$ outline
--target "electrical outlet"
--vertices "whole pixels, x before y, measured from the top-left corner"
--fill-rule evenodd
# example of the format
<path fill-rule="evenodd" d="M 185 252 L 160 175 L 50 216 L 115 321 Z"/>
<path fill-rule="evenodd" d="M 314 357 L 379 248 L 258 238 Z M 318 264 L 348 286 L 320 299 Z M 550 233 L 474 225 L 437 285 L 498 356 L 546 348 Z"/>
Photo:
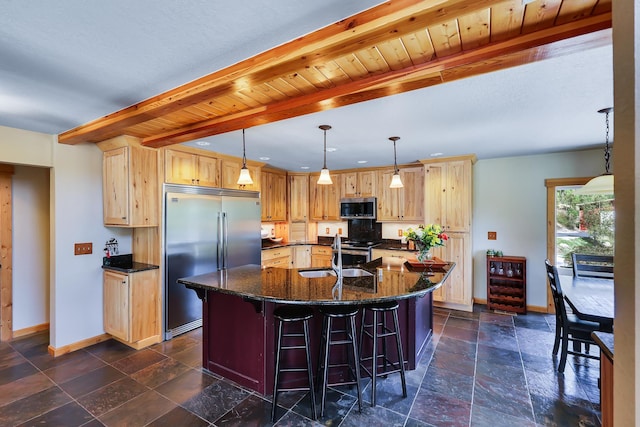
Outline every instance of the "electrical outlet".
<path fill-rule="evenodd" d="M 338 234 L 341 235 L 342 235 L 342 228 L 338 228 Z"/>
<path fill-rule="evenodd" d="M 398 236 L 401 237 L 403 236 L 403 231 L 402 229 L 398 229 Z"/>
<path fill-rule="evenodd" d="M 497 232 L 493 231 L 489 231 L 488 234 L 488 240 L 497 240 Z"/>
<path fill-rule="evenodd" d="M 88 242 L 90 243 L 75 243 L 74 246 L 74 255 L 81 255 L 92 254 L 92 243 Z"/>
<path fill-rule="evenodd" d="M 325 234 L 329 234 L 330 233 L 330 229 L 331 228 L 327 227 L 325 229 Z"/>

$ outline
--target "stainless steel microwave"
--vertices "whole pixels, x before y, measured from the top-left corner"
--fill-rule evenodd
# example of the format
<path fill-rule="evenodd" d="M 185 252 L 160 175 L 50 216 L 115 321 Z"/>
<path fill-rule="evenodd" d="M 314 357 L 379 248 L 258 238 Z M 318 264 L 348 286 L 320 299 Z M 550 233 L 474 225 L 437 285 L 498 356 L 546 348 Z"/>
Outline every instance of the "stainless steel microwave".
<path fill-rule="evenodd" d="M 375 197 L 371 197 L 369 198 L 342 198 L 340 201 L 340 217 L 343 219 L 375 219 L 376 217 L 377 202 Z"/>

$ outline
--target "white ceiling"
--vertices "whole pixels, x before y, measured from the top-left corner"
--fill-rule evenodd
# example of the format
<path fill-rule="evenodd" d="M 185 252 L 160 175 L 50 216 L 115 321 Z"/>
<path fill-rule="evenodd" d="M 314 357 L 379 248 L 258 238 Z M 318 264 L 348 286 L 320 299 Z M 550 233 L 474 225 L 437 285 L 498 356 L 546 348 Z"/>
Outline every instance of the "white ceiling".
<path fill-rule="evenodd" d="M 214 2 L 206 0 L 175 1 L 169 0 L 56 0 L 3 0 L 0 4 L 0 125 L 56 134 L 118 110 L 239 61 L 380 3 L 376 0 L 304 2 L 297 0 L 265 0 Z M 333 127 L 327 134 L 327 146 L 338 150 L 327 154 L 328 168 L 335 169 L 393 164 L 393 148 L 388 136 L 401 136 L 397 144 L 398 163 L 408 163 L 440 151 L 445 156 L 474 153 L 481 159 L 603 147 L 605 119 L 596 110 L 613 105 L 612 48 L 608 46 L 359 104 L 246 129 L 247 158 L 257 160 L 265 155 L 270 165 L 294 171 L 305 165 L 316 171 L 322 167 L 322 133 L 317 126 L 326 123 Z M 208 149 L 241 156 L 241 130 L 208 138 Z"/>

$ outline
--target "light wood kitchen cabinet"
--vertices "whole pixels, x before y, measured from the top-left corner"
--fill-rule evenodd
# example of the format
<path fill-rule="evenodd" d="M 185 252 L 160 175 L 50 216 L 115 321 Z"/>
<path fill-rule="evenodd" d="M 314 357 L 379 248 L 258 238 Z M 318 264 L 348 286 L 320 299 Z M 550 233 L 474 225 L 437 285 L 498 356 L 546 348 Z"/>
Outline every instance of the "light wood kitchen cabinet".
<path fill-rule="evenodd" d="M 437 247 L 432 249 L 432 255 L 447 261 L 454 261 L 456 264 L 450 275 L 444 283 L 441 288 L 434 292 L 434 301 L 441 302 L 443 306 L 466 311 L 472 311 L 473 305 L 472 266 L 471 237 L 469 233 L 448 233 L 449 240 L 447 240 L 444 247 Z"/>
<path fill-rule="evenodd" d="M 343 198 L 376 197 L 377 180 L 377 176 L 375 171 L 371 170 L 372 171 L 350 172 L 340 174 L 341 176 L 341 197 Z"/>
<path fill-rule="evenodd" d="M 303 175 L 289 175 L 288 178 L 289 210 L 289 220 L 292 222 L 306 222 L 308 218 L 309 206 L 309 174 Z"/>
<path fill-rule="evenodd" d="M 329 246 L 321 246 L 315 245 L 311 247 L 311 268 L 326 267 L 331 267 L 332 248 Z"/>
<path fill-rule="evenodd" d="M 253 181 L 253 185 L 238 185 L 237 182 L 242 166 L 242 160 L 227 159 L 225 158 L 221 160 L 222 180 L 222 188 L 247 190 L 254 191 L 261 191 L 261 178 L 260 167 L 257 166 L 247 165 L 251 177 Z"/>
<path fill-rule="evenodd" d="M 169 183 L 210 187 L 220 187 L 220 161 L 218 158 L 169 149 L 165 149 L 165 182 Z"/>
<path fill-rule="evenodd" d="M 286 215 L 286 174 L 282 173 L 275 173 L 263 171 L 261 174 L 261 203 L 262 213 L 261 218 L 263 222 L 273 222 L 278 221 L 283 222 L 287 220 Z"/>
<path fill-rule="evenodd" d="M 137 145 L 128 145 L 103 152 L 103 223 L 108 226 L 141 227 L 157 226 L 159 222 L 158 173 L 157 151 Z"/>
<path fill-rule="evenodd" d="M 311 245 L 299 245 L 297 246 L 293 246 L 292 249 L 293 254 L 292 255 L 292 268 L 307 268 L 311 267 Z"/>
<path fill-rule="evenodd" d="M 341 180 L 340 174 L 331 174 L 333 184 L 329 185 L 317 185 L 319 174 L 311 174 L 309 178 L 310 212 L 310 219 L 314 221 L 336 221 L 340 220 L 340 202 Z"/>
<path fill-rule="evenodd" d="M 425 163 L 425 204 L 426 208 L 425 221 L 429 223 L 441 224 L 446 232 L 469 232 L 471 225 L 472 201 L 472 158 L 464 158 L 464 159 L 441 162 Z"/>
<path fill-rule="evenodd" d="M 127 274 L 109 270 L 103 270 L 103 319 L 105 332 L 134 348 L 139 349 L 161 341 L 160 321 L 161 317 L 160 293 L 158 269 L 154 269 Z"/>
<path fill-rule="evenodd" d="M 263 249 L 261 253 L 261 263 L 262 267 L 269 267 L 290 268 L 292 261 L 292 254 L 291 247 L 281 247 L 279 248 L 267 249 Z"/>
<path fill-rule="evenodd" d="M 421 166 L 400 169 L 399 173 L 404 186 L 403 188 L 389 188 L 392 177 L 394 173 L 393 169 L 378 171 L 378 180 L 377 221 L 382 222 L 396 222 L 401 221 L 424 222 L 424 168 Z"/>

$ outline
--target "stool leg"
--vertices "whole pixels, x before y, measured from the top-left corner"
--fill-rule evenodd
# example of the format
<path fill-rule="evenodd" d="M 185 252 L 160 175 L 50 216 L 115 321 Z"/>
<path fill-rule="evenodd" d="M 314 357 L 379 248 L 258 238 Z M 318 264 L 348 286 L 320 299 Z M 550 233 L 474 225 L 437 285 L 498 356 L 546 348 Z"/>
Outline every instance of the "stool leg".
<path fill-rule="evenodd" d="M 382 322 L 382 332 L 383 336 L 382 341 L 383 366 L 383 370 L 385 373 L 388 369 L 387 356 L 388 355 L 387 348 L 387 336 L 384 335 L 388 332 L 387 325 L 387 312 L 381 312 Z M 386 378 L 386 374 L 382 377 Z"/>
<path fill-rule="evenodd" d="M 378 321 L 377 311 L 372 311 L 373 320 L 372 329 L 373 327 L 372 360 L 372 397 L 371 406 L 374 407 L 376 406 L 376 391 L 377 375 L 378 371 L 377 367 L 378 341 L 378 333 L 377 329 Z"/>
<path fill-rule="evenodd" d="M 309 331 L 308 320 L 304 320 L 303 324 L 304 330 L 305 347 L 307 366 L 308 377 L 310 394 L 311 404 L 311 413 L 312 420 L 316 420 L 316 407 L 315 396 L 312 371 L 311 356 L 309 336 Z"/>
<path fill-rule="evenodd" d="M 277 405 L 277 401 L 278 385 L 280 370 L 280 360 L 282 340 L 283 326 L 283 322 L 280 320 L 278 328 L 278 334 L 276 352 L 276 358 L 275 371 L 274 382 L 273 397 L 271 417 L 271 421 L 275 423 L 275 418 Z"/>
<path fill-rule="evenodd" d="M 393 311 L 393 317 L 395 329 L 395 334 L 397 349 L 398 356 L 400 365 L 400 371 L 403 393 L 403 397 L 407 397 L 407 392 L 405 375 L 404 362 L 402 347 L 397 309 Z"/>
<path fill-rule="evenodd" d="M 358 398 L 359 412 L 362 412 L 361 380 L 359 361 L 359 355 L 357 346 L 355 340 L 356 327 L 355 324 L 355 316 L 351 316 L 349 320 L 349 330 L 352 347 L 353 364 L 355 372 L 356 378 L 356 382 Z"/>
<path fill-rule="evenodd" d="M 330 317 L 326 317 L 326 328 L 324 333 L 326 334 L 323 351 L 323 371 L 322 376 L 323 378 L 321 392 L 321 410 L 320 414 L 322 418 L 324 416 L 324 412 L 326 396 L 326 390 L 328 382 L 328 372 L 329 356 L 330 338 L 331 325 L 332 321 Z"/>
<path fill-rule="evenodd" d="M 324 353 L 323 353 L 327 337 L 325 335 L 327 328 L 326 322 L 328 317 L 324 316 L 322 325 L 322 329 L 319 348 L 317 368 L 316 377 L 316 390 L 320 392 L 320 387 L 324 387 L 323 378 L 324 372 L 323 368 L 324 364 Z"/>

